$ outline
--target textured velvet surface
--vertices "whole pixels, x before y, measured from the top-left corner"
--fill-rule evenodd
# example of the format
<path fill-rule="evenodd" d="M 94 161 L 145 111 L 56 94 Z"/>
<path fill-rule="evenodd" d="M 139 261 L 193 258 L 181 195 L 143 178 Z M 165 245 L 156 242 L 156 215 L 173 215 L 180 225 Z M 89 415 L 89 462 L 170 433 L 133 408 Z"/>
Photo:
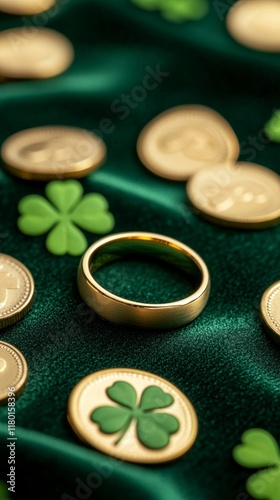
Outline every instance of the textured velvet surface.
<path fill-rule="evenodd" d="M 79 258 L 51 256 L 44 247 L 45 236 L 30 238 L 17 231 L 17 204 L 25 194 L 44 194 L 44 184 L 20 181 L 0 170 L 0 251 L 13 255 L 29 267 L 35 279 L 36 299 L 32 310 L 22 321 L 0 332 L 0 338 L 18 347 L 26 357 L 29 367 L 28 386 L 16 405 L 17 439 L 16 499 L 54 500 L 64 498 L 109 498 L 167 500 L 245 500 L 245 482 L 249 472 L 234 464 L 231 454 L 245 428 L 264 427 L 280 441 L 279 418 L 279 348 L 266 337 L 260 324 L 259 304 L 263 291 L 279 278 L 280 228 L 248 232 L 222 228 L 203 221 L 190 211 L 186 203 L 184 183 L 173 183 L 153 176 L 139 163 L 135 148 L 137 137 L 143 126 L 158 113 L 174 105 L 198 103 L 212 107 L 223 114 L 235 130 L 242 145 L 241 159 L 262 164 L 280 173 L 280 145 L 266 144 L 257 139 L 254 146 L 250 145 L 279 103 L 280 55 L 258 53 L 240 46 L 230 38 L 214 6 L 223 2 L 211 2 L 209 14 L 203 20 L 176 25 L 164 21 L 158 14 L 138 9 L 127 0 L 65 0 L 59 3 L 56 15 L 48 16 L 46 25 L 67 35 L 74 44 L 76 56 L 73 66 L 64 74 L 54 79 L 40 82 L 5 82 L 0 87 L 0 141 L 24 128 L 47 124 L 77 125 L 96 131 L 104 118 L 112 119 L 111 131 L 103 135 L 108 148 L 108 159 L 101 169 L 82 180 L 85 192 L 99 192 L 106 196 L 116 219 L 115 232 L 134 230 L 158 232 L 178 239 L 195 249 L 204 259 L 211 273 L 212 289 L 208 306 L 192 324 L 172 331 L 134 330 L 111 324 L 88 312 L 77 292 L 76 274 Z M 141 466 L 114 461 L 80 442 L 73 433 L 66 419 L 66 403 L 71 390 L 80 379 L 92 372 L 110 367 L 128 367 L 146 370 L 162 376 L 177 385 L 193 402 L 199 418 L 199 435 L 193 449 L 179 461 L 161 466 Z M 170 300 L 183 291 L 183 283 L 156 265 L 131 262 L 110 267 L 100 276 L 114 292 L 139 299 Z M 139 103 L 132 102 L 134 109 L 119 110 L 122 93 L 130 94 L 156 66 L 169 75 Z M 7 409 L 0 407 L 0 478 L 5 478 L 7 462 Z M 27 19 L 1 15 L 1 29 L 27 25 Z M 77 478 L 84 482 L 95 471 L 95 487 L 76 496 Z M 34 22 L 46 23 L 46 17 L 37 17 Z M 99 237 L 87 234 L 89 244 Z"/>

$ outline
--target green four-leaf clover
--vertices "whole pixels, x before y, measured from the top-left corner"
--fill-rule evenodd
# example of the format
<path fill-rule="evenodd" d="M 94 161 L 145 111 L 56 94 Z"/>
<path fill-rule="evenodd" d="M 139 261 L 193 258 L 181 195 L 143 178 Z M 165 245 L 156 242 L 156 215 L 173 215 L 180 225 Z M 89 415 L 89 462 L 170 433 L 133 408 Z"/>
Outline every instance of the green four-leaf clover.
<path fill-rule="evenodd" d="M 113 401 L 119 404 L 119 406 L 102 406 L 95 409 L 91 415 L 91 419 L 98 424 L 100 429 L 103 433 L 110 434 L 120 433 L 115 443 L 117 445 L 121 440 L 130 426 L 133 420 L 137 421 L 137 435 L 140 442 L 146 447 L 155 450 L 164 448 L 170 443 L 170 435 L 176 433 L 179 429 L 179 423 L 176 417 L 167 413 L 155 412 L 154 410 L 168 407 L 172 405 L 174 401 L 173 397 L 165 392 L 160 388 L 156 386 L 150 386 L 145 389 L 141 396 L 139 405 L 137 405 L 137 393 L 132 385 L 123 381 L 118 381 L 106 390 L 107 396 Z"/>
<path fill-rule="evenodd" d="M 280 500 L 280 450 L 278 444 L 272 435 L 268 432 L 262 429 L 249 429 L 242 436 L 242 444 L 235 447 L 233 451 L 233 456 L 236 462 L 241 465 L 248 468 L 261 468 L 264 469 L 252 475 L 247 481 L 246 486 L 248 493 L 254 498 L 262 500 Z"/>
<path fill-rule="evenodd" d="M 130 0 L 139 7 L 144 9 L 151 10 L 159 10 L 162 16 L 169 21 L 174 22 L 182 22 L 188 20 L 194 20 L 202 18 L 207 13 L 208 9 L 208 4 L 207 0 Z"/>
<path fill-rule="evenodd" d="M 65 181 L 53 181 L 47 184 L 45 191 L 46 195 L 50 202 L 43 197 L 38 195 L 30 195 L 23 198 L 20 202 L 18 208 L 21 215 L 18 220 L 18 226 L 21 232 L 28 235 L 33 236 L 41 235 L 49 231 L 50 232 L 46 240 L 46 246 L 49 251 L 56 255 L 63 255 L 67 253 L 73 256 L 81 255 L 87 249 L 88 243 L 83 233 L 77 226 L 84 230 L 98 234 L 104 234 L 112 230 L 114 226 L 114 217 L 108 210 L 108 202 L 101 194 L 95 193 L 87 194 L 83 197 L 83 187 L 77 180 L 67 180 Z"/>

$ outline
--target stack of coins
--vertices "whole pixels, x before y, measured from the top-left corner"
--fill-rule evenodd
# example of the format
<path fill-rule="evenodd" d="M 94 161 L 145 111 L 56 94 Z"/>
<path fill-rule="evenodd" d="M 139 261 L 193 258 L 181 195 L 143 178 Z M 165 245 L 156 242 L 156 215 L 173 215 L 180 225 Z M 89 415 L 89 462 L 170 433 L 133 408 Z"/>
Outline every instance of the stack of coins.
<path fill-rule="evenodd" d="M 261 229 L 278 224 L 280 220 L 280 177 L 272 171 L 259 165 L 237 162 L 239 154 L 239 142 L 233 130 L 227 121 L 215 111 L 207 107 L 190 105 L 173 108 L 163 113 L 151 121 L 142 131 L 137 142 L 137 149 L 140 160 L 151 171 L 157 175 L 171 180 L 184 181 L 189 180 L 187 187 L 188 200 L 201 216 L 213 223 L 245 229 Z"/>

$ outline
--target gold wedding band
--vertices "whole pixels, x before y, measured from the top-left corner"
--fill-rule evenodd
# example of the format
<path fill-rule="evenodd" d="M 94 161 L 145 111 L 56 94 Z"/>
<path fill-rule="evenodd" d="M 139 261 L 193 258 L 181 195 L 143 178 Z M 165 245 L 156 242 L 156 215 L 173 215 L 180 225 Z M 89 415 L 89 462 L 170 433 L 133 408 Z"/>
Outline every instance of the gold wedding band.
<path fill-rule="evenodd" d="M 86 252 L 82 258 L 78 270 L 78 286 L 80 294 L 86 304 L 100 316 L 107 320 L 121 325 L 163 329 L 182 326 L 196 318 L 202 311 L 206 305 L 210 290 L 210 279 L 207 267 L 201 257 L 193 250 L 177 240 L 159 234 L 140 232 L 129 232 L 112 235 L 101 239 L 92 245 Z M 195 288 L 192 294 L 177 301 L 167 303 L 153 304 L 136 302 L 122 298 L 106 290 L 95 280 L 94 275 L 97 270 L 111 262 L 118 260 L 129 255 L 141 255 L 156 258 L 182 270 L 192 281 Z"/>

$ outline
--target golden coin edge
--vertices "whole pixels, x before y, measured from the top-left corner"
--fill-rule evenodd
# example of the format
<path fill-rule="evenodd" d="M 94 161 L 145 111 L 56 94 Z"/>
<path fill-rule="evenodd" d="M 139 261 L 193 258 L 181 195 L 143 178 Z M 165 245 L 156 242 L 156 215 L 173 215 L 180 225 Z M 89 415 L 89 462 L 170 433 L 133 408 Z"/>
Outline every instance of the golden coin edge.
<path fill-rule="evenodd" d="M 13 262 L 25 272 L 29 280 L 30 284 L 30 292 L 27 300 L 14 312 L 9 315 L 5 316 L 4 318 L 0 318 L 0 329 L 2 329 L 13 324 L 17 322 L 25 316 L 30 310 L 33 304 L 35 296 L 35 284 L 33 276 L 27 267 L 17 259 L 7 254 L 0 253 L 0 258 L 2 257 Z"/>
<path fill-rule="evenodd" d="M 280 344 L 280 329 L 276 329 L 273 325 L 273 321 L 270 317 L 268 311 L 268 303 L 271 296 L 274 291 L 274 290 L 278 288 L 280 294 L 280 281 L 277 281 L 267 288 L 263 294 L 261 299 L 260 306 L 261 317 L 266 331 L 270 336 L 276 343 Z"/>
<path fill-rule="evenodd" d="M 15 395 L 16 399 L 20 397 L 20 396 L 24 390 L 27 382 L 28 376 L 28 367 L 27 362 L 24 356 L 20 350 L 14 346 L 13 345 L 1 340 L 0 344 L 4 345 L 16 353 L 20 360 L 22 364 L 22 376 L 19 382 L 16 384 L 15 389 Z M 0 406 L 5 405 L 6 405 L 8 398 L 8 394 L 9 392 L 7 387 L 7 393 L 1 396 L 0 394 Z M 1 350 L 0 348 L 0 352 L 1 354 Z"/>

